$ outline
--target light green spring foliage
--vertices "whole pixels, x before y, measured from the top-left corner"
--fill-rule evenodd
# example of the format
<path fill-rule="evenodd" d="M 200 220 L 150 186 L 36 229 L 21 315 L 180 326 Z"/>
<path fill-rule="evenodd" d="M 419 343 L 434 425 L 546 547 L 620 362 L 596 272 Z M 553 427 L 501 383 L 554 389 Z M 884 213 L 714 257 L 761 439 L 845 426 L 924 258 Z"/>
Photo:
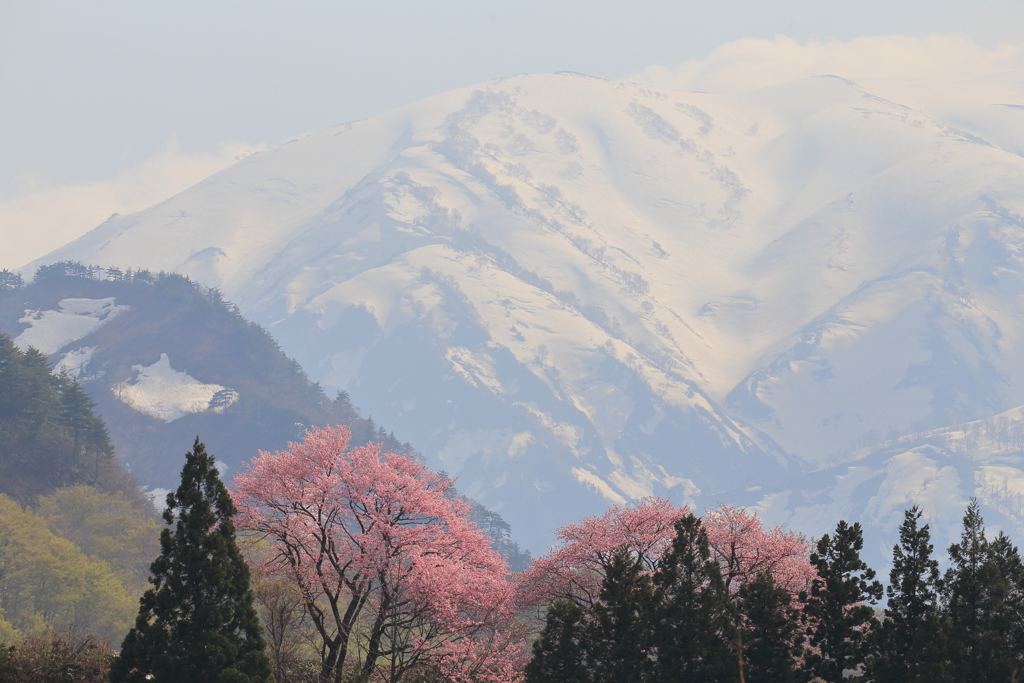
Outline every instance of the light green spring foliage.
<path fill-rule="evenodd" d="M 74 485 L 40 497 L 36 509 L 25 509 L 6 496 L 0 495 L 0 642 L 12 642 L 50 628 L 59 629 L 68 626 L 95 634 L 114 644 L 118 643 L 130 626 L 138 598 L 146 588 L 150 564 L 159 552 L 160 523 L 145 515 L 121 492 L 104 493 L 91 486 Z"/>
<path fill-rule="evenodd" d="M 73 542 L 84 554 L 107 563 L 133 599 L 138 599 L 148 586 L 149 566 L 160 551 L 159 537 L 161 526 L 156 519 L 142 515 L 136 506 L 120 492 L 108 494 L 86 485 L 77 485 L 57 490 L 51 495 L 40 497 L 35 511 L 45 519 L 51 531 L 58 536 Z"/>

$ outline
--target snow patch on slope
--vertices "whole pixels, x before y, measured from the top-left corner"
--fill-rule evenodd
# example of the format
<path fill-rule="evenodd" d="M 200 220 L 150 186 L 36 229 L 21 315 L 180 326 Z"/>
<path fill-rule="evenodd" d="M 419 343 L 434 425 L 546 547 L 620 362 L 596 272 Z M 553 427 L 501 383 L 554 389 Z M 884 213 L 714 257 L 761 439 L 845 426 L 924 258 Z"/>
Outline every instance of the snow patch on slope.
<path fill-rule="evenodd" d="M 117 384 L 112 390 L 121 401 L 138 411 L 169 423 L 189 414 L 207 412 L 220 413 L 240 399 L 237 392 L 217 384 L 204 384 L 184 372 L 172 369 L 168 355 L 162 352 L 159 360 L 150 366 L 134 365 L 131 369 L 138 373 L 134 380 Z"/>
<path fill-rule="evenodd" d="M 69 376 L 82 380 L 85 370 L 91 359 L 97 347 L 93 346 L 91 347 L 83 347 L 70 351 L 63 356 L 53 369 L 53 374 L 58 375 L 62 372 L 66 371 Z"/>
<path fill-rule="evenodd" d="M 32 347 L 49 356 L 68 344 L 84 337 L 117 315 L 129 309 L 129 306 L 119 306 L 114 304 L 114 296 L 101 299 L 73 298 L 64 299 L 59 302 L 60 310 L 37 310 L 25 309 L 25 316 L 18 321 L 30 325 L 13 341 L 22 351 Z"/>

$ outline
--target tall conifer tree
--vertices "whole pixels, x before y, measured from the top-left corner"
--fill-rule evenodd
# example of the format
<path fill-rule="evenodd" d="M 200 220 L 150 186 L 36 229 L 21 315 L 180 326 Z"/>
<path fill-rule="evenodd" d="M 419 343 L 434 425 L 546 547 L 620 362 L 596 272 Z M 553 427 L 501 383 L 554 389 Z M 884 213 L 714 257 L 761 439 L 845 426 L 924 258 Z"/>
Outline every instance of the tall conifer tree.
<path fill-rule="evenodd" d="M 525 683 L 592 683 L 593 677 L 590 667 L 590 624 L 585 618 L 583 611 L 572 599 L 560 599 L 551 604 L 547 612 L 544 630 L 533 646 L 533 656 L 525 669 Z"/>
<path fill-rule="evenodd" d="M 1012 668 L 1011 676 L 1017 680 L 1024 680 L 1024 564 L 1017 548 L 1006 534 L 1000 531 L 996 538 L 990 542 L 989 553 L 991 560 L 997 567 L 1005 583 L 1006 594 L 1003 601 L 1000 621 L 997 625 L 1004 637 L 1004 650 L 1010 660 L 1006 663 Z"/>
<path fill-rule="evenodd" d="M 165 683 L 270 683 L 273 679 L 252 594 L 248 569 L 235 542 L 235 530 L 232 518 L 237 511 L 214 466 L 214 461 L 198 438 L 187 456 L 178 490 L 168 494 L 164 520 L 175 529 L 164 529 L 161 536 L 162 553 L 151 566 L 153 587 L 142 596 L 135 627 L 129 632 L 111 669 L 112 683 L 142 683 L 149 679 Z"/>
<path fill-rule="evenodd" d="M 594 665 L 594 683 L 645 683 L 650 680 L 651 656 L 651 613 L 653 597 L 650 577 L 642 573 L 643 563 L 624 548 L 614 554 L 607 568 L 599 599 L 594 608 L 595 617 L 591 629 L 589 644 Z"/>
<path fill-rule="evenodd" d="M 870 645 L 866 638 L 868 632 L 878 626 L 871 605 L 882 597 L 882 585 L 874 580 L 875 574 L 861 559 L 859 554 L 863 547 L 863 536 L 859 522 L 850 526 L 844 521 L 839 521 L 834 536 L 826 534 L 818 542 L 816 552 L 811 554 L 810 561 L 818 576 L 812 583 L 810 595 L 802 595 L 805 612 L 812 626 L 809 633 L 809 642 L 816 650 L 808 650 L 805 659 L 809 671 L 828 683 L 843 683 L 845 670 L 860 670 L 867 658 Z"/>
<path fill-rule="evenodd" d="M 766 571 L 758 574 L 756 579 L 738 588 L 737 603 L 743 615 L 738 642 L 742 644 L 742 655 L 744 659 L 744 680 L 754 683 L 798 683 L 805 679 L 804 673 L 796 668 L 796 660 L 802 651 L 803 638 L 800 632 L 799 613 L 791 604 L 792 598 L 788 591 L 776 585 L 771 573 Z"/>
<path fill-rule="evenodd" d="M 937 683 L 948 679 L 945 669 L 948 622 L 940 612 L 938 601 L 939 570 L 937 561 L 932 557 L 933 547 L 931 542 L 929 525 L 918 526 L 922 513 L 916 505 L 905 511 L 905 518 L 899 529 L 900 543 L 893 548 L 893 565 L 887 590 L 888 603 L 885 612 L 886 619 L 874 633 L 876 652 L 870 667 L 872 676 L 878 683 L 932 682 Z"/>
<path fill-rule="evenodd" d="M 653 680 L 658 682 L 683 681 L 690 683 L 726 683 L 738 679 L 738 668 L 729 645 L 733 634 L 733 616 L 719 566 L 711 557 L 706 533 L 697 517 L 689 513 L 675 524 L 676 536 L 671 547 L 662 559 L 654 577 L 656 609 L 652 623 L 653 641 L 657 649 Z"/>
<path fill-rule="evenodd" d="M 954 680 L 975 681 L 982 682 L 1011 679 L 1015 666 L 1007 640 L 1010 628 L 1007 601 L 1011 593 L 1011 586 L 999 565 L 1013 562 L 1008 548 L 1003 548 L 994 556 L 995 549 L 985 536 L 984 521 L 977 500 L 972 498 L 964 515 L 961 542 L 948 547 L 951 564 L 944 578 L 944 602 L 952 627 L 951 669 Z M 1005 557 L 1001 560 L 995 559 L 1000 555 Z"/>

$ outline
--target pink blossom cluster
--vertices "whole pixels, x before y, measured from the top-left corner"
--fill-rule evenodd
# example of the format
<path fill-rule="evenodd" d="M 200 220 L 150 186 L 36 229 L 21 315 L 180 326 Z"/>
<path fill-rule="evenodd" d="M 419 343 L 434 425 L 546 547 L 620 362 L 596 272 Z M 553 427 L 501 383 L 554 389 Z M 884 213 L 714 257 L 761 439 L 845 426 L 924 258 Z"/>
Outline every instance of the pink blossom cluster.
<path fill-rule="evenodd" d="M 675 536 L 674 522 L 690 512 L 686 506 L 676 506 L 663 498 L 647 498 L 630 505 L 610 507 L 603 515 L 589 517 L 556 530 L 557 545 L 535 561 L 520 581 L 520 599 L 525 606 L 543 606 L 558 598 L 572 598 L 582 606 L 592 606 L 599 595 L 606 565 L 613 552 L 623 547 L 642 561 L 648 572 L 652 573 Z M 796 596 L 808 587 L 814 572 L 807 559 L 810 545 L 802 535 L 777 527 L 765 529 L 757 516 L 740 508 L 722 505 L 705 513 L 702 521 L 708 537 L 712 557 L 718 562 L 731 592 L 763 571 L 771 573 L 778 584 Z"/>
<path fill-rule="evenodd" d="M 308 613 L 320 633 L 326 655 L 324 666 L 337 681 L 346 666 L 393 681 L 419 666 L 430 666 L 455 683 L 511 683 L 519 680 L 528 654 L 529 636 L 520 617 L 566 596 L 589 610 L 597 600 L 608 564 L 616 551 L 625 548 L 652 574 L 675 537 L 675 524 L 690 508 L 651 497 L 557 529 L 557 544 L 519 576 L 512 578 L 502 557 L 493 550 L 487 536 L 470 521 L 470 506 L 454 492 L 450 478 L 430 471 L 410 456 L 382 452 L 378 444 L 352 448 L 347 427 L 311 429 L 304 440 L 276 453 L 263 452 L 234 480 L 238 527 L 249 536 L 249 560 L 264 576 L 286 577 L 299 587 Z M 711 551 L 732 593 L 765 570 L 795 596 L 808 587 L 814 571 L 807 560 L 809 545 L 801 535 L 776 527 L 765 530 L 759 518 L 746 510 L 720 505 L 702 518 Z"/>
<path fill-rule="evenodd" d="M 503 558 L 491 548 L 489 540 L 469 519 L 469 506 L 451 493 L 452 481 L 404 455 L 382 453 L 379 446 L 350 447 L 347 427 L 310 429 L 304 441 L 276 453 L 263 452 L 234 480 L 239 529 L 255 536 L 264 548 L 250 557 L 268 575 L 284 575 L 297 583 L 328 652 L 328 663 L 337 672 L 360 652 L 371 669 L 379 661 L 390 667 L 435 664 L 457 681 L 469 670 L 477 680 L 509 681 L 507 672 L 518 670 L 525 653 L 523 638 L 515 636 L 515 589 Z"/>

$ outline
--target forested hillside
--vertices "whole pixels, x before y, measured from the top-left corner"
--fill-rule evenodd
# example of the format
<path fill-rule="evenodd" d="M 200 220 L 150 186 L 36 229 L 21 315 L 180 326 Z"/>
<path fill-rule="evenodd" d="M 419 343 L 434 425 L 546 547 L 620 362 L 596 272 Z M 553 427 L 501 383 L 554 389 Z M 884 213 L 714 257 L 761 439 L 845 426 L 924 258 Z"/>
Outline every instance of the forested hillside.
<path fill-rule="evenodd" d="M 47 374 L 47 361 L 77 379 L 94 400 L 109 429 L 109 440 L 92 449 L 109 458 L 111 444 L 144 486 L 167 488 L 176 480 L 186 446 L 200 433 L 217 456 L 222 471 L 236 471 L 260 450 L 282 449 L 312 425 L 350 424 L 354 440 L 382 442 L 387 449 L 410 453 L 412 448 L 358 413 L 344 393 L 331 401 L 261 326 L 248 321 L 216 291 L 174 274 L 86 267 L 76 263 L 61 263 L 41 268 L 30 284 L 9 273 L 0 278 L 0 330 L 14 338 L 14 344 L 32 355 L 36 375 Z M 60 380 L 53 380 L 57 392 Z"/>
<path fill-rule="evenodd" d="M 94 411 L 95 404 L 77 380 L 66 373 L 53 374 L 47 357 L 35 349 L 22 352 L 9 336 L 0 332 L 0 492 L 24 504 L 63 486 L 85 483 L 109 492 L 118 492 L 137 498 L 134 484 L 114 462 L 114 449 L 103 421 Z"/>
<path fill-rule="evenodd" d="M 47 357 L 36 350 L 20 351 L 9 336 L 0 332 L 0 641 L 12 641 L 53 628 L 72 628 L 116 643 L 129 624 L 136 600 L 145 588 L 149 562 L 158 548 L 157 538 L 160 527 L 151 503 L 131 474 L 120 467 L 102 418 L 94 411 L 95 404 L 76 379 L 64 372 L 54 375 Z"/>

